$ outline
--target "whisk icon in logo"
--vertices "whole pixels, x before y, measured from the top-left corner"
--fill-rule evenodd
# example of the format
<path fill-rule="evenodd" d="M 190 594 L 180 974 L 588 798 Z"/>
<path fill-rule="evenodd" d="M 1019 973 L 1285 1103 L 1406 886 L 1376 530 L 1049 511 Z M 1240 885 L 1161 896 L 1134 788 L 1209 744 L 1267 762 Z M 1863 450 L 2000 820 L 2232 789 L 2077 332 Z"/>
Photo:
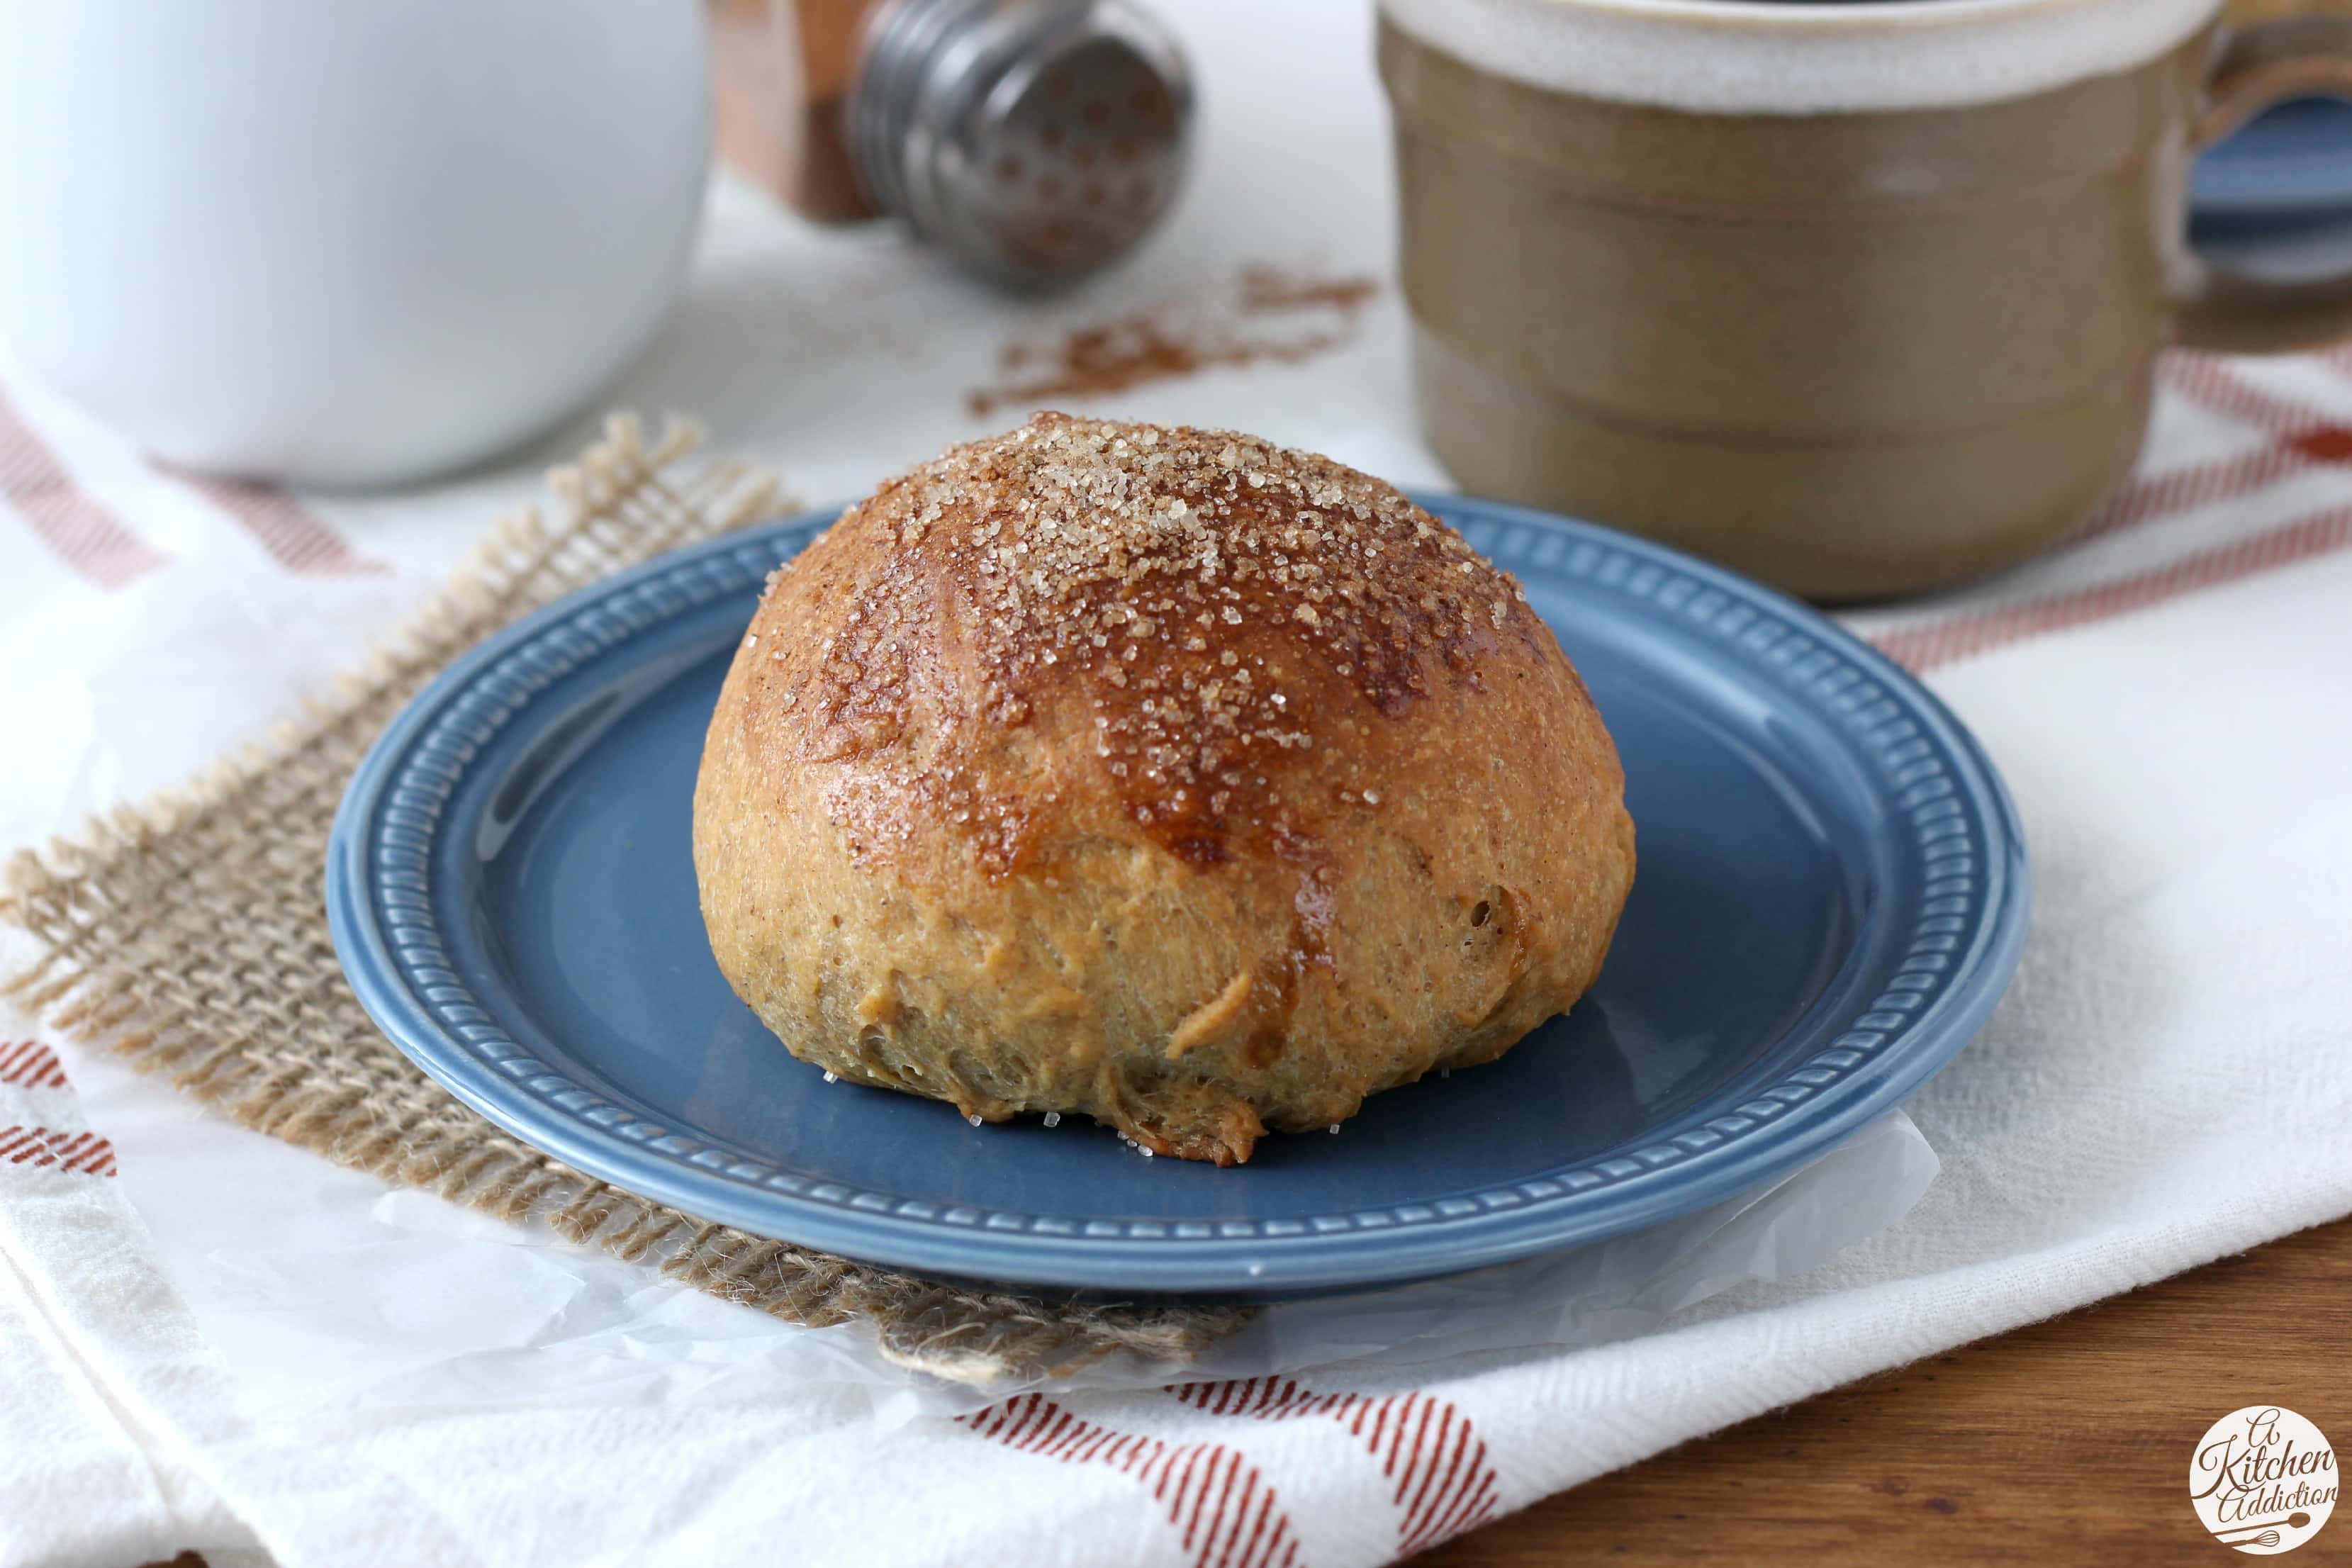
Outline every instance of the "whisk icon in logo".
<path fill-rule="evenodd" d="M 2278 1406 L 2243 1407 L 2215 1422 L 2193 1448 L 2189 1489 L 2198 1516 L 2218 1542 L 2250 1554 L 2269 1555 L 2290 1551 L 2310 1540 L 2325 1525 L 2336 1503 L 2339 1480 L 2334 1450 L 2318 1428 L 2302 1415 Z"/>

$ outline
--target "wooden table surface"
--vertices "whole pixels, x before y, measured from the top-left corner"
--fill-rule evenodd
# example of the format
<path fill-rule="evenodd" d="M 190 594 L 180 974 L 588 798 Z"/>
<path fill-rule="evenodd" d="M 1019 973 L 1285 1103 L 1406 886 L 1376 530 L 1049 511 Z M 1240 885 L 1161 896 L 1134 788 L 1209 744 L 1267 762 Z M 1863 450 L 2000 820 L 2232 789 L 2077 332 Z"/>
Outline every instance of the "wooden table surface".
<path fill-rule="evenodd" d="M 2305 1415 L 2352 1461 L 2352 1220 L 2343 1220 L 2044 1323 L 1861 1382 L 1690 1444 L 1528 1509 L 1415 1559 L 1415 1568 L 1534 1568 L 1592 1563 L 1620 1567 L 1748 1568 L 1788 1563 L 1813 1568 L 1938 1568 L 1946 1564 L 2047 1563 L 2076 1568 L 2158 1568 L 2240 1561 L 2206 1535 L 2187 1499 L 2189 1450 L 2214 1420 L 2249 1404 L 2278 1404 Z M 2296 1567 L 2352 1561 L 2352 1505 L 2291 1556 Z M 205 1568 L 193 1552 L 159 1568 Z"/>

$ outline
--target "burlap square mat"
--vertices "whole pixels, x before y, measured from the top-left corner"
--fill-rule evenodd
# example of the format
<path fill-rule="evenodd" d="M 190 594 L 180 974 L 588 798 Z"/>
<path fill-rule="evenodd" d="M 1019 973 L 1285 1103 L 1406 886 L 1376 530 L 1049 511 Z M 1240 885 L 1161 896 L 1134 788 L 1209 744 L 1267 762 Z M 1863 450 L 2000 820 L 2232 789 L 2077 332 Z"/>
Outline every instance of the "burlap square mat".
<path fill-rule="evenodd" d="M 1246 1319 L 1242 1310 L 1060 1303 L 926 1281 L 713 1225 L 596 1181 L 504 1134 L 435 1085 L 378 1032 L 348 987 L 331 945 L 320 886 L 330 828 L 346 783 L 369 746 L 402 706 L 451 659 L 504 624 L 610 573 L 772 513 L 773 483 L 740 464 L 710 461 L 685 473 L 697 435 L 678 426 L 650 444 L 634 418 L 615 416 L 603 440 L 550 476 L 559 520 L 527 512 L 500 523 L 414 620 L 269 740 L 222 762 L 187 788 L 91 822 L 79 835 L 12 858 L 0 916 L 37 939 L 37 959 L 1 989 L 63 1034 L 119 1055 L 247 1125 L 383 1178 L 519 1221 L 543 1219 L 562 1235 L 653 1266 L 685 1283 L 800 1325 L 870 1324 L 884 1355 L 908 1369 L 981 1386 L 1034 1384 L 1121 1352 L 1180 1364 Z"/>

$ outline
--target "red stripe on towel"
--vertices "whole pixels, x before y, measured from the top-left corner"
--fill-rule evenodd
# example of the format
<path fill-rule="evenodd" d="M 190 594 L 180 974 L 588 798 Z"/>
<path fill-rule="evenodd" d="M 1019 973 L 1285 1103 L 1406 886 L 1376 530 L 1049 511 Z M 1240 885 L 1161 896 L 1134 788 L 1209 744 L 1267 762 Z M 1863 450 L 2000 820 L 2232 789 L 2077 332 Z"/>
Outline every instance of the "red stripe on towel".
<path fill-rule="evenodd" d="M 0 395 L 0 496 L 63 563 L 100 588 L 115 589 L 168 563 L 168 558 L 145 543 L 106 508 L 87 494 L 58 462 L 49 447 L 25 421 L 5 396 Z"/>
<path fill-rule="evenodd" d="M 1496 1507 L 1496 1478 L 1470 1417 L 1451 1402 L 1418 1392 L 1376 1399 L 1354 1394 L 1323 1394 L 1300 1387 L 1295 1380 L 1270 1377 L 1174 1386 L 1169 1390 L 1178 1400 L 1212 1414 L 1270 1419 L 1326 1416 L 1364 1441 L 1370 1457 L 1382 1461 L 1383 1475 L 1398 1478 L 1391 1500 L 1397 1508 L 1397 1553 L 1401 1556 L 1423 1550 L 1491 1519 Z"/>
<path fill-rule="evenodd" d="M 1236 1449 L 1222 1444 L 1169 1444 L 1157 1439 L 1118 1432 L 1076 1416 L 1050 1399 L 1033 1393 L 957 1420 L 977 1435 L 1017 1449 L 1070 1463 L 1097 1463 L 1128 1476 L 1149 1492 L 1190 1553 L 1194 1568 L 1283 1568 L 1298 1561 L 1296 1533 L 1273 1489 L 1255 1464 Z"/>
<path fill-rule="evenodd" d="M 68 1082 L 60 1061 L 49 1047 L 37 1041 L 0 1042 L 0 1083 L 14 1084 L 27 1088 L 68 1088 Z"/>
<path fill-rule="evenodd" d="M 40 1127 L 13 1126 L 0 1129 L 0 1163 L 37 1168 L 55 1167 L 61 1170 L 110 1177 L 116 1173 L 114 1151 L 110 1142 L 90 1132 L 69 1133 Z"/>
<path fill-rule="evenodd" d="M 1882 651 L 1915 670 L 1932 669 L 2020 642 L 2150 608 L 2200 592 L 2295 565 L 2352 546 L 2352 507 L 2340 506 L 2114 581 L 2047 595 L 1886 633 L 1875 639 Z"/>
<path fill-rule="evenodd" d="M 240 524 L 284 570 L 304 575 L 381 575 L 389 572 L 386 563 L 359 554 L 336 532 L 286 490 L 230 479 L 183 473 L 178 476 Z"/>

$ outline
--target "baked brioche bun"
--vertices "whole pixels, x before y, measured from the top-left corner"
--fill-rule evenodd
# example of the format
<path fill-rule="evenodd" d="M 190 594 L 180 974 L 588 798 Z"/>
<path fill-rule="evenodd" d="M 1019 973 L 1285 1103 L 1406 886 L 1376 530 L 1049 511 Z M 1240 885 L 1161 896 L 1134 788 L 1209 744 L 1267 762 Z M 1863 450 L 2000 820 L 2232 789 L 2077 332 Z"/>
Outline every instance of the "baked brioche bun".
<path fill-rule="evenodd" d="M 1486 1062 L 1578 998 L 1598 973 L 1631 884 L 1635 857 L 1617 753 L 1580 679 L 1515 583 L 1392 487 L 1330 461 L 1233 433 L 1040 416 L 1008 435 L 967 445 L 882 486 L 772 577 L 717 702 L 696 791 L 693 852 L 715 956 L 733 987 L 795 1056 L 856 1081 L 937 1098 L 990 1121 L 1030 1111 L 1087 1112 L 1151 1152 L 1234 1164 L 1265 1130 L 1323 1130 L 1355 1113 L 1367 1095 L 1441 1068 Z"/>

